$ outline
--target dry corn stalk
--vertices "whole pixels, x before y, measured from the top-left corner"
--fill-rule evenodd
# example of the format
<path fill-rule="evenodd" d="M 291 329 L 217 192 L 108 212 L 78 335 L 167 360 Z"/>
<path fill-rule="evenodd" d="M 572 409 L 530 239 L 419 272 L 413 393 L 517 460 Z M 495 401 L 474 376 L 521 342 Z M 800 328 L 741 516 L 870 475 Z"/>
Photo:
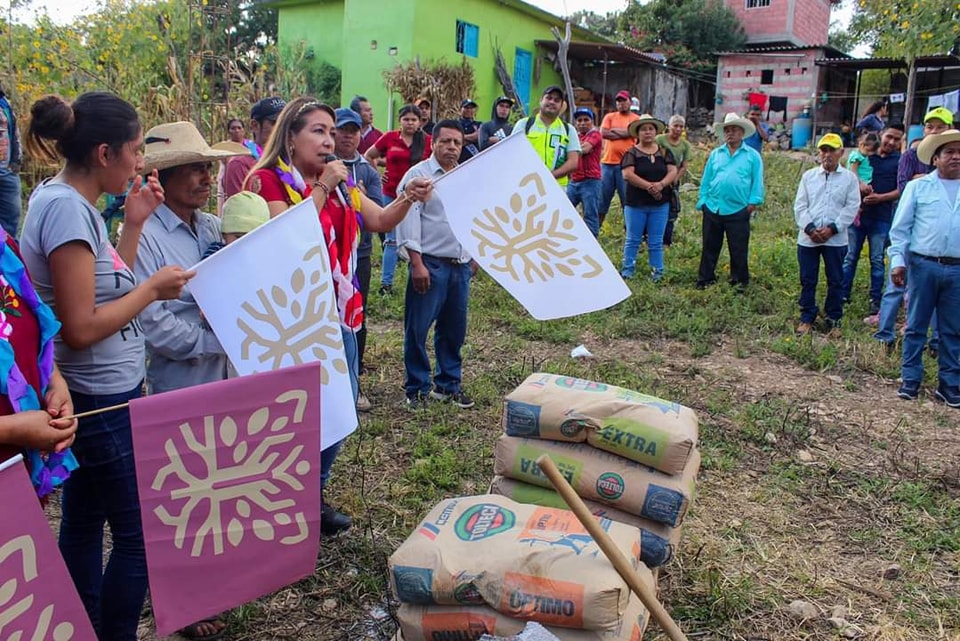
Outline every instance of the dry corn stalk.
<path fill-rule="evenodd" d="M 412 103 L 417 97 L 426 96 L 432 101 L 434 119 L 453 118 L 459 117 L 459 107 L 462 100 L 473 96 L 475 89 L 474 68 L 463 58 L 458 65 L 443 60 L 420 63 L 419 59 L 404 64 L 400 64 L 383 73 L 386 86 L 389 90 L 402 96 L 404 104 Z"/>

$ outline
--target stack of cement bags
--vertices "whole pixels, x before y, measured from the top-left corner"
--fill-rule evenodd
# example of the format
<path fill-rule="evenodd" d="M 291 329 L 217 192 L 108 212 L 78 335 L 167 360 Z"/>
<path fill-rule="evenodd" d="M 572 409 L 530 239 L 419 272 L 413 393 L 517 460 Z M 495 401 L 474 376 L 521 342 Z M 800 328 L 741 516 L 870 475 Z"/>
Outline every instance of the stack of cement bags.
<path fill-rule="evenodd" d="M 495 450 L 495 476 L 490 492 L 513 498 L 519 502 L 558 507 L 566 506 L 534 461 L 547 453 L 594 514 L 641 528 L 641 561 L 652 569 L 668 562 L 681 534 L 680 527 L 694 497 L 695 480 L 699 468 L 698 423 L 695 412 L 687 407 L 618 387 L 568 377 L 539 373 L 532 375 L 506 397 L 503 418 L 505 435 L 498 440 Z"/>
<path fill-rule="evenodd" d="M 392 592 L 401 603 L 397 616 L 401 626 L 397 638 L 406 641 L 434 641 L 438 639 L 474 640 L 483 635 L 512 636 L 523 630 L 527 621 L 535 621 L 564 641 L 628 641 L 641 639 L 649 617 L 646 610 L 571 511 L 517 503 L 502 496 L 486 495 L 443 500 L 426 517 L 388 561 Z M 639 562 L 640 532 L 636 528 L 600 518 L 600 523 L 653 591 L 655 583 L 648 569 Z"/>

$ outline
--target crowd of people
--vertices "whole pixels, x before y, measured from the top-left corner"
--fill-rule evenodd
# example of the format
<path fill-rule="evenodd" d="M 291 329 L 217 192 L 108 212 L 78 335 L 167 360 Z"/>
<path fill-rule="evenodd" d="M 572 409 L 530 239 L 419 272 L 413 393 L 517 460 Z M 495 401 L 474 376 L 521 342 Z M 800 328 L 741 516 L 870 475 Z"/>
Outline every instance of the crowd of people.
<path fill-rule="evenodd" d="M 664 121 L 641 111 L 626 90 L 615 95 L 615 110 L 601 118 L 589 106 L 575 109 L 573 124 L 563 119 L 569 98 L 558 85 L 543 91 L 537 112 L 510 125 L 514 99 L 496 98 L 488 122 L 476 121 L 477 102 L 467 97 L 460 105 L 460 118 L 433 121 L 433 103 L 425 96 L 399 109 L 397 130 L 378 131 L 369 102 L 361 95 L 337 110 L 308 97 L 262 99 L 252 107 L 249 121 L 229 120 L 226 142 L 210 145 L 190 122 L 164 123 L 144 133 L 134 107 L 110 92 L 85 93 L 72 102 L 50 95 L 33 104 L 24 138 L 28 154 L 62 168 L 32 191 L 20 239 L 19 132 L 9 103 L 0 95 L 0 210 L 4 304 L 18 310 L 5 316 L 0 355 L 7 377 L 0 377 L 0 456 L 24 449 L 72 453 L 78 466 L 64 483 L 59 548 L 100 640 L 133 640 L 148 585 L 128 409 L 114 409 L 76 420 L 73 414 L 114 407 L 131 399 L 227 378 L 232 374 L 225 353 L 189 291 L 190 266 L 308 198 L 316 205 L 329 261 L 354 403 L 361 412 L 373 407 L 361 390 L 374 232 L 382 236 L 381 295 L 390 296 L 399 259 L 407 261 L 403 349 L 405 406 L 414 411 L 436 401 L 467 409 L 475 404 L 463 386 L 462 368 L 471 282 L 478 265 L 453 234 L 441 199 L 432 197 L 433 180 L 510 136 L 525 137 L 597 237 L 615 195 L 619 196 L 626 230 L 620 273 L 627 279 L 645 271 L 654 282 L 662 279 L 680 208 L 679 188 L 692 154 L 682 115 Z M 876 340 L 893 349 L 898 311 L 907 300 L 899 397 L 917 399 L 923 377 L 922 354 L 926 347 L 939 358 L 939 383 L 933 395 L 951 407 L 960 407 L 960 139 L 950 112 L 939 107 L 924 115 L 924 139 L 902 152 L 903 127 L 893 123 L 865 132 L 844 166 L 844 142 L 836 133 L 817 140 L 818 166 L 802 174 L 794 203 L 800 287 L 798 335 L 812 332 L 821 314 L 815 297 L 822 262 L 828 284 L 822 323 L 829 335 L 838 335 L 864 242 L 870 246 L 869 324 L 877 325 Z M 702 248 L 696 287 L 712 287 L 725 238 L 730 258 L 730 284 L 741 292 L 748 288 L 751 220 L 765 199 L 762 147 L 767 132 L 757 113 L 728 113 L 715 127 L 721 143 L 706 159 L 696 206 L 702 217 Z M 103 194 L 123 194 L 123 229 L 114 246 L 97 204 Z M 352 519 L 324 500 L 320 527 L 324 536 L 349 529 Z M 211 640 L 224 634 L 225 623 L 215 616 L 182 630 L 189 638 Z M 321 488 L 326 487 L 341 443 L 321 452 Z M 102 564 L 104 524 L 112 530 L 112 548 L 105 568 Z M 637 255 L 646 242 L 648 270 L 637 269 Z M 431 364 L 426 341 L 432 328 L 435 363 Z M 217 214 L 204 212 L 216 190 Z M 884 250 L 891 266 L 885 278 Z"/>

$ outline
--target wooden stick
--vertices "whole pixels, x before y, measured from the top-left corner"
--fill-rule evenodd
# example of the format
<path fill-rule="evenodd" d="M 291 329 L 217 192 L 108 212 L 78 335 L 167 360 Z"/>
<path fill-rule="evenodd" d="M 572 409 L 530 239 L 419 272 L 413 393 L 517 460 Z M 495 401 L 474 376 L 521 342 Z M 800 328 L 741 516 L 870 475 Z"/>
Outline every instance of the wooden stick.
<path fill-rule="evenodd" d="M 55 417 L 55 420 L 70 420 L 83 418 L 126 408 L 129 406 L 129 402 L 124 403 L 111 406 L 88 411 L 65 417 Z"/>
<path fill-rule="evenodd" d="M 690 641 L 658 600 L 652 590 L 640 580 L 638 575 L 631 566 L 629 561 L 605 531 L 548 456 L 544 454 L 537 459 L 537 463 L 570 508 L 607 557 L 619 574 L 641 600 L 659 626 L 672 641 Z"/>

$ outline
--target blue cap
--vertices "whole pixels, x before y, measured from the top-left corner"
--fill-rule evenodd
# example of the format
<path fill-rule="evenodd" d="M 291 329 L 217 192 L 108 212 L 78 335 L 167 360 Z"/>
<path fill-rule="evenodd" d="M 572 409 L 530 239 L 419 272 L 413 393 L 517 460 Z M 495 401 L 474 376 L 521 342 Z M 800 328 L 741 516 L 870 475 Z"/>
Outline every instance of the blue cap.
<path fill-rule="evenodd" d="M 359 114 L 348 108 L 339 108 L 335 110 L 336 118 L 336 128 L 341 128 L 350 124 L 355 125 L 358 129 L 362 129 L 362 121 Z"/>
<path fill-rule="evenodd" d="M 580 107 L 575 110 L 574 115 L 574 119 L 580 116 L 587 116 L 591 118 L 591 120 L 595 120 L 595 115 L 592 109 L 585 107 Z"/>

